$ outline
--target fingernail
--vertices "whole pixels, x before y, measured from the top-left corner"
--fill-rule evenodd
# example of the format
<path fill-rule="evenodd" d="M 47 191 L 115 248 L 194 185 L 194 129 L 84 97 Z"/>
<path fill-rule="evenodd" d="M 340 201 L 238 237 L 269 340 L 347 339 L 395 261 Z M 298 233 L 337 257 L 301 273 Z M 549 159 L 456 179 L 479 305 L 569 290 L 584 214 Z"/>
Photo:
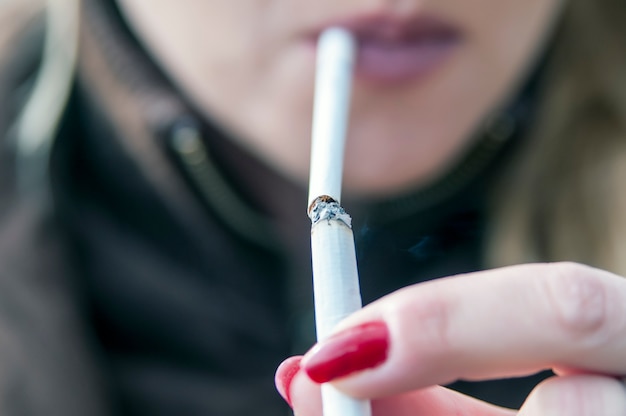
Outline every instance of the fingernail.
<path fill-rule="evenodd" d="M 290 392 L 290 387 L 295 375 L 300 371 L 300 363 L 302 359 L 302 356 L 295 356 L 287 359 L 281 363 L 276 372 L 275 377 L 275 384 L 278 391 L 285 401 L 292 407 Z"/>
<path fill-rule="evenodd" d="M 377 321 L 350 328 L 333 335 L 317 344 L 304 357 L 301 363 L 301 367 L 312 380 L 318 383 L 325 383 L 356 372 L 376 367 L 381 364 L 387 359 L 389 344 L 389 333 L 386 324 L 381 321 Z"/>

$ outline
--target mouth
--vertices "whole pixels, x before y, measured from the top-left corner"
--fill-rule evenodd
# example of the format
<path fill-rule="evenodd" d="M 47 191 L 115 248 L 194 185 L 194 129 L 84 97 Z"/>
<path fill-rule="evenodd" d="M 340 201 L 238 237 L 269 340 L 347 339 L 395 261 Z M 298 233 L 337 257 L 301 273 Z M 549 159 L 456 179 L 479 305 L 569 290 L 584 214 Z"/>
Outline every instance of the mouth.
<path fill-rule="evenodd" d="M 443 65 L 461 43 L 463 38 L 462 33 L 459 29 L 452 25 L 435 18 L 421 16 L 410 19 L 402 19 L 386 16 L 372 16 L 364 18 L 343 21 L 330 26 L 339 26 L 350 30 L 355 36 L 358 47 L 358 53 L 355 68 L 355 74 L 358 80 L 379 84 L 394 84 L 421 79 Z"/>

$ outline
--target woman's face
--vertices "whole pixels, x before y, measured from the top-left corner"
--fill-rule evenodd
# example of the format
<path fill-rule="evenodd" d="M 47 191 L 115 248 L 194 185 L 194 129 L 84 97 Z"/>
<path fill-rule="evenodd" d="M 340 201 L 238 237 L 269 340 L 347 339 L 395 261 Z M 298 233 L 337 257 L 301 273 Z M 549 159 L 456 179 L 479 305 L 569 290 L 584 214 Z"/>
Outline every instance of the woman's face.
<path fill-rule="evenodd" d="M 335 25 L 347 26 L 356 34 L 359 46 L 344 170 L 344 190 L 356 195 L 388 195 L 421 185 L 445 171 L 469 145 L 471 134 L 483 119 L 506 100 L 524 74 L 557 15 L 562 0 L 288 0 L 152 0 L 118 0 L 139 34 L 165 69 L 188 95 L 243 146 L 280 172 L 305 184 L 308 174 L 316 37 L 324 28 Z"/>

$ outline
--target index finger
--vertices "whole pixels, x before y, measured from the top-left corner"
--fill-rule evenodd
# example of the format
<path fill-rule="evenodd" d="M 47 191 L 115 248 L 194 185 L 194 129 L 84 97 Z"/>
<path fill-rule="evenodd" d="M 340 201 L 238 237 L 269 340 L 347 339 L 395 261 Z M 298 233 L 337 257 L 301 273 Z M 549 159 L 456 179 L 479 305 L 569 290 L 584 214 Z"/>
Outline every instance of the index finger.
<path fill-rule="evenodd" d="M 518 266 L 443 279 L 410 287 L 390 295 L 356 313 L 341 324 L 336 335 L 318 345 L 305 356 L 301 365 L 317 382 L 333 380 L 337 387 L 356 397 L 379 397 L 437 384 L 445 384 L 458 379 L 482 379 L 524 375 L 555 366 L 612 374 L 626 374 L 626 280 L 607 272 L 571 263 L 557 263 Z M 365 359 L 369 353 L 369 358 L 378 353 L 377 360 Z M 369 328 L 366 335 L 362 328 Z"/>

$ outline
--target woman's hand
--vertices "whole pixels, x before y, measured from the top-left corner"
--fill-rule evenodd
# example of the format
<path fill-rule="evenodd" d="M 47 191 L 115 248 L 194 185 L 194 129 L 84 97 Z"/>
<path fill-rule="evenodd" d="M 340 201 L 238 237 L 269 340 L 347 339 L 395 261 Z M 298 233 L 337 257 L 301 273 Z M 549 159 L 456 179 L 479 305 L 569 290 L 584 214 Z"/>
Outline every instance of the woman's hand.
<path fill-rule="evenodd" d="M 332 337 L 318 344 L 306 354 L 300 364 L 298 357 L 287 360 L 277 371 L 277 385 L 282 395 L 290 400 L 298 416 L 322 415 L 317 382 L 331 382 L 339 389 L 352 396 L 373 399 L 374 414 L 391 416 L 412 415 L 446 416 L 457 415 L 477 416 L 526 415 L 609 416 L 626 415 L 626 389 L 618 377 L 626 374 L 626 279 L 607 272 L 571 263 L 557 263 L 519 266 L 442 279 L 406 288 L 375 302 L 342 322 Z M 519 412 L 499 408 L 437 386 L 460 379 L 475 380 L 527 375 L 551 367 L 559 376 L 546 380 L 535 388 Z"/>

